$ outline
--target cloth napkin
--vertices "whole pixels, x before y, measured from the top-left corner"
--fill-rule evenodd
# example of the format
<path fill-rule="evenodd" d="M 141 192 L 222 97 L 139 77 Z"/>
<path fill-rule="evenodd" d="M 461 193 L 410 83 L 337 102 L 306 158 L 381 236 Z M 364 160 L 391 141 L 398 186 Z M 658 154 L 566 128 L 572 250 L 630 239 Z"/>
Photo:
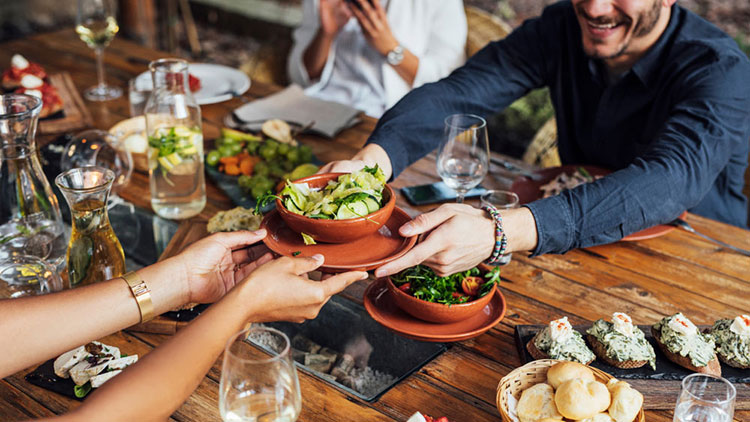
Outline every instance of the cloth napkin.
<path fill-rule="evenodd" d="M 299 85 L 292 85 L 279 92 L 264 98 L 253 101 L 234 110 L 233 118 L 244 126 L 249 127 L 256 125 L 260 126 L 263 121 L 270 119 L 280 119 L 294 125 L 305 126 L 311 122 L 315 122 L 309 130 L 331 139 L 342 130 L 359 122 L 360 111 L 347 105 L 322 100 L 307 96 Z"/>

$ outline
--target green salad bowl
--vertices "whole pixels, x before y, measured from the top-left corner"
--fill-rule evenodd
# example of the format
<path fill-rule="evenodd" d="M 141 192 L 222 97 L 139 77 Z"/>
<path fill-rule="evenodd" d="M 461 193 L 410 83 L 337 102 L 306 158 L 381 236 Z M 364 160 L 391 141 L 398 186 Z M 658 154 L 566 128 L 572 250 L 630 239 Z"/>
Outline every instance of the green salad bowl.
<path fill-rule="evenodd" d="M 365 216 L 338 220 L 331 220 L 310 218 L 288 210 L 280 199 L 276 199 L 276 207 L 282 219 L 288 227 L 294 231 L 311 236 L 316 242 L 333 243 L 348 243 L 361 238 L 372 235 L 376 232 L 388 221 L 395 207 L 395 195 L 391 187 L 385 184 L 382 194 L 381 208 Z M 311 189 L 320 189 L 326 186 L 329 181 L 334 181 L 346 173 L 324 173 L 302 178 L 292 182 L 297 183 L 307 183 Z"/>
<path fill-rule="evenodd" d="M 446 304 L 430 302 L 417 298 L 408 293 L 403 291 L 396 286 L 389 276 L 386 285 L 395 304 L 402 310 L 412 316 L 421 320 L 441 324 L 453 323 L 467 319 L 483 311 L 496 293 L 497 285 L 493 285 L 492 289 L 485 295 L 465 303 L 448 305 Z"/>

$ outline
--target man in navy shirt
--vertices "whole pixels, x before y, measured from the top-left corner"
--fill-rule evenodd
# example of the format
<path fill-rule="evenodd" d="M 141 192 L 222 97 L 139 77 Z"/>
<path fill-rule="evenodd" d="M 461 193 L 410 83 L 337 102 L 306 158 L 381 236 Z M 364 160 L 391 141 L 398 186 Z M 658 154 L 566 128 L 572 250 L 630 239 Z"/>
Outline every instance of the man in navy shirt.
<path fill-rule="evenodd" d="M 548 6 L 541 17 L 529 20 L 503 40 L 489 44 L 447 78 L 413 91 L 383 116 L 367 144 L 351 161 L 330 163 L 328 169 L 347 170 L 376 162 L 393 176 L 435 148 L 442 132 L 444 116 L 456 113 L 490 115 L 533 89 L 548 85 L 554 103 L 558 128 L 558 146 L 563 163 L 595 165 L 613 170 L 612 175 L 515 210 L 502 211 L 509 251 L 530 250 L 535 254 L 564 253 L 569 249 L 613 242 L 633 232 L 670 221 L 686 210 L 742 227 L 747 225 L 747 201 L 741 192 L 750 136 L 750 62 L 730 37 L 702 18 L 674 4 L 676 0 L 571 0 Z M 490 256 L 494 244 L 493 223 L 485 212 L 453 203 L 423 215 L 401 228 L 402 235 L 431 234 L 407 255 L 379 269 L 375 275 L 382 276 L 423 261 L 443 275 L 473 266 Z"/>

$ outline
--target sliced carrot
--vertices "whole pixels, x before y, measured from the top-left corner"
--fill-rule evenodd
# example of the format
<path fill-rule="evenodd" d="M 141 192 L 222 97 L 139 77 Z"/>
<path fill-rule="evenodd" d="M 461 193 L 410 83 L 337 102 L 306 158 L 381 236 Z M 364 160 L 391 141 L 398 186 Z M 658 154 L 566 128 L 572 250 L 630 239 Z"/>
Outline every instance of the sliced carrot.
<path fill-rule="evenodd" d="M 231 164 L 238 165 L 240 159 L 236 156 L 229 156 L 227 157 L 223 157 L 219 159 L 220 163 L 227 165 Z"/>
<path fill-rule="evenodd" d="M 241 173 L 244 175 L 248 175 L 248 176 L 252 175 L 253 168 L 255 163 L 249 158 L 251 157 L 248 157 L 241 160 L 239 165 Z"/>
<path fill-rule="evenodd" d="M 240 168 L 237 164 L 233 163 L 229 164 L 227 164 L 225 168 L 225 173 L 228 175 L 236 176 L 240 174 L 241 173 Z"/>

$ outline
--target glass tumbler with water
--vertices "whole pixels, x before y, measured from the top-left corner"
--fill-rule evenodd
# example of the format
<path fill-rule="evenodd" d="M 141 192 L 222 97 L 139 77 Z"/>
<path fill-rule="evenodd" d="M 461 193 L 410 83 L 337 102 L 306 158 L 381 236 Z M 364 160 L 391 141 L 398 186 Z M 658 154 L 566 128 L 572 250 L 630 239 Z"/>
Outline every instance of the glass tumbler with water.
<path fill-rule="evenodd" d="M 673 420 L 675 422 L 731 422 L 733 419 L 736 394 L 736 389 L 729 381 L 723 378 L 711 375 L 695 373 L 690 375 L 683 379 L 679 398 L 678 398 Z"/>
<path fill-rule="evenodd" d="M 30 255 L 38 257 L 49 263 L 58 270 L 63 269 L 67 239 L 66 231 L 62 221 L 58 202 L 45 176 L 38 158 L 35 141 L 36 126 L 42 105 L 40 98 L 19 94 L 0 95 L 0 262 L 22 255 Z"/>
<path fill-rule="evenodd" d="M 482 117 L 468 114 L 457 114 L 449 116 L 445 119 L 443 139 L 438 149 L 437 164 L 437 172 L 447 186 L 456 191 L 457 195 L 456 202 L 461 203 L 466 193 L 480 183 L 487 173 L 489 166 L 489 151 L 486 122 Z"/>
<path fill-rule="evenodd" d="M 289 339 L 284 333 L 269 327 L 254 326 L 235 335 L 228 343 L 225 350 L 222 368 L 219 397 L 219 410 L 224 422 L 296 422 L 301 410 L 301 396 L 298 379 L 294 363 L 291 357 L 291 348 Z M 268 352 L 261 351 L 258 346 Z"/>
<path fill-rule="evenodd" d="M 493 206 L 499 210 L 517 208 L 519 207 L 520 201 L 518 195 L 511 191 L 497 190 L 490 190 L 481 195 L 480 200 L 482 205 L 488 204 Z M 512 253 L 508 253 L 501 256 L 497 265 L 505 265 L 511 262 Z"/>
<path fill-rule="evenodd" d="M 150 63 L 154 89 L 146 104 L 145 111 L 149 147 L 148 151 L 151 204 L 156 214 L 166 219 L 184 219 L 200 214 L 206 203 L 206 197 L 204 173 L 203 141 L 200 109 L 188 86 L 188 66 L 186 61 L 177 59 L 162 59 Z"/>

